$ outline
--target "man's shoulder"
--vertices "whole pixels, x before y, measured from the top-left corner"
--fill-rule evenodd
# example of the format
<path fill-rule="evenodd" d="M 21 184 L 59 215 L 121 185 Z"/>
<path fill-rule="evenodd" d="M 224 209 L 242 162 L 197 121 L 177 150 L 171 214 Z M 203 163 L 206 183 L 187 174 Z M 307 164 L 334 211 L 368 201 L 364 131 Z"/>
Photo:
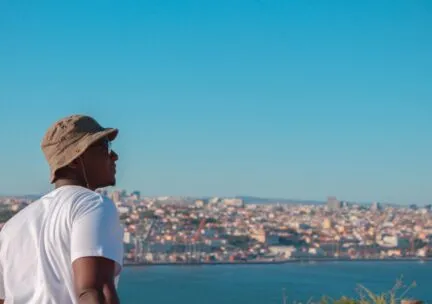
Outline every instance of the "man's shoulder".
<path fill-rule="evenodd" d="M 84 198 L 89 199 L 100 199 L 102 196 L 98 193 L 89 189 L 79 186 L 67 185 L 69 186 L 63 186 L 54 190 L 46 195 L 45 197 L 60 197 L 63 199 L 80 199 Z"/>
<path fill-rule="evenodd" d="M 115 205 L 111 199 L 96 192 L 82 187 L 67 187 L 55 195 L 58 200 L 68 204 L 73 214 L 78 216 L 83 215 L 89 212 L 95 211 L 99 209 L 109 210 L 110 209 L 116 209 Z"/>
<path fill-rule="evenodd" d="M 75 208 L 81 205 L 85 205 L 86 206 L 91 205 L 95 205 L 103 203 L 107 199 L 100 194 L 96 192 L 86 188 L 77 186 L 64 186 L 57 189 L 46 195 L 43 199 L 57 201 L 58 203 L 65 204 L 72 208 Z"/>
<path fill-rule="evenodd" d="M 22 227 L 22 223 L 28 224 L 30 220 L 31 221 L 35 221 L 40 213 L 42 212 L 42 209 L 39 204 L 40 199 L 31 203 L 16 213 L 5 222 L 1 230 L 1 235 L 3 235 L 11 229 L 13 230 L 17 228 Z"/>

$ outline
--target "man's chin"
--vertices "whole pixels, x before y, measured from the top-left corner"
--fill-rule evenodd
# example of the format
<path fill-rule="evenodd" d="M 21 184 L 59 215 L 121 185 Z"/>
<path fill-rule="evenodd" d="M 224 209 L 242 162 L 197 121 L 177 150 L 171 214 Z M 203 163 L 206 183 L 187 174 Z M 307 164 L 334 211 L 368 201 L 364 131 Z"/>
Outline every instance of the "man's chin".
<path fill-rule="evenodd" d="M 105 183 L 102 185 L 97 188 L 102 188 L 114 186 L 116 185 L 116 179 L 114 179 L 110 181 Z"/>

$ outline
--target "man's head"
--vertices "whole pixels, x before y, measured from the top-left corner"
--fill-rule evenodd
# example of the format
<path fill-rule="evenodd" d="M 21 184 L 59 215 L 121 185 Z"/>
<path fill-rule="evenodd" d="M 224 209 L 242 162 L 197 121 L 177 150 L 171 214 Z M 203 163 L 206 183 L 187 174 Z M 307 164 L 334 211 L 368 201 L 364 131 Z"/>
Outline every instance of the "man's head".
<path fill-rule="evenodd" d="M 82 184 L 93 190 L 99 188 L 115 185 L 115 174 L 116 172 L 115 163 L 118 159 L 118 155 L 110 149 L 110 142 L 115 139 L 118 133 L 118 129 L 108 128 L 101 127 L 98 122 L 89 116 L 79 115 L 73 115 L 64 118 L 56 122 L 49 128 L 44 137 L 41 146 L 51 170 L 51 184 L 61 179 L 76 180 Z"/>

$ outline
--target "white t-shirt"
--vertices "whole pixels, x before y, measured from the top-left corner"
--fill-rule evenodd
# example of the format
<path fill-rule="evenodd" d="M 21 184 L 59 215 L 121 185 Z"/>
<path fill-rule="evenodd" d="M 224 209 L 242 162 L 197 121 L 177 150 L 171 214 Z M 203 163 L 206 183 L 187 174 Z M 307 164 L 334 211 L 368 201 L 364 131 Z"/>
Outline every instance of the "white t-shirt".
<path fill-rule="evenodd" d="M 26 207 L 7 222 L 0 233 L 0 299 L 5 299 L 6 304 L 72 304 L 78 302 L 74 291 L 72 262 L 80 257 L 97 256 L 108 258 L 116 262 L 117 266 L 116 277 L 116 282 L 123 265 L 123 235 L 116 207 L 112 201 L 88 189 L 78 186 L 64 186 L 54 190 L 37 201 Z"/>

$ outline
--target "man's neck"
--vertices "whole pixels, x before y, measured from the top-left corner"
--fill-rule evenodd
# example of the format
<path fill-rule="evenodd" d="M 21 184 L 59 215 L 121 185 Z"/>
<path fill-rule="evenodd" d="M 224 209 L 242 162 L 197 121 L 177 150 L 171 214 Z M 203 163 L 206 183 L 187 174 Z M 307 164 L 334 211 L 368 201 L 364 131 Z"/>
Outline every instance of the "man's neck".
<path fill-rule="evenodd" d="M 55 182 L 55 188 L 58 188 L 64 186 L 72 185 L 73 186 L 79 186 L 87 188 L 89 188 L 86 184 L 85 182 L 75 179 L 71 179 L 63 178 L 65 179 L 60 179 Z M 92 188 L 91 190 L 93 190 Z"/>

